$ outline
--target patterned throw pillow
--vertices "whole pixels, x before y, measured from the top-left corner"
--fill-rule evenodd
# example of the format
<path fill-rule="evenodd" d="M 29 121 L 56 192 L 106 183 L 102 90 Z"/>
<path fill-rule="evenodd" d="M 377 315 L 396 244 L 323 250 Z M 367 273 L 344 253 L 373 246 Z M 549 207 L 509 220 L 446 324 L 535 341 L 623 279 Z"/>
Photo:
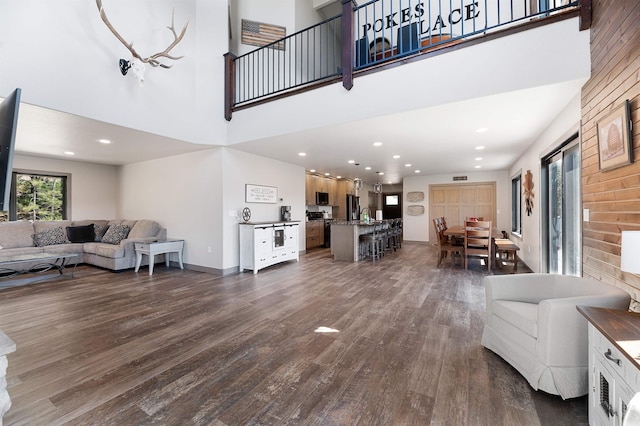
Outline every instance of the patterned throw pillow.
<path fill-rule="evenodd" d="M 94 224 L 95 240 L 96 242 L 100 242 L 102 239 L 107 230 L 108 230 L 109 226 L 108 224 L 102 225 Z"/>
<path fill-rule="evenodd" d="M 40 247 L 52 245 L 64 244 L 68 242 L 61 226 L 56 228 L 52 228 L 42 232 L 37 233 L 32 235 L 32 237 L 36 246 Z"/>
<path fill-rule="evenodd" d="M 119 225 L 113 224 L 115 225 L 111 225 L 102 238 L 102 242 L 105 243 L 117 245 L 124 239 L 128 236 L 130 229 L 129 225 Z"/>

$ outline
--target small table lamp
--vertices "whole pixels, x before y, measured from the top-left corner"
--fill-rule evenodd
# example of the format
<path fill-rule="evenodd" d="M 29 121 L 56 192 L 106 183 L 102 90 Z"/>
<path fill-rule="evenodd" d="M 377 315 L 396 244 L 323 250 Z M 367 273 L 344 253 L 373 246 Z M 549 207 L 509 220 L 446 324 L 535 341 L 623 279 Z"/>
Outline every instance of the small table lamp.
<path fill-rule="evenodd" d="M 636 274 L 640 274 L 640 231 L 622 231 L 621 248 L 621 271 L 630 272 Z"/>

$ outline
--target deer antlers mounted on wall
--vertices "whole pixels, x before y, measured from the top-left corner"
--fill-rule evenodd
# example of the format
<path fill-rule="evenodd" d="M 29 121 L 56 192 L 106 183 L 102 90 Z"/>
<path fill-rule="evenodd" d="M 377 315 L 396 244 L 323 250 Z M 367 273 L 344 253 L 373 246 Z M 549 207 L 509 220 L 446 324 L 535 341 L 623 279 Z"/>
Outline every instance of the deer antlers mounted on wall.
<path fill-rule="evenodd" d="M 169 53 L 183 39 L 190 21 L 188 19 L 178 36 L 174 27 L 174 13 L 172 12 L 171 26 L 166 27 L 173 33 L 174 41 L 163 51 L 147 57 L 142 57 L 133 47 L 133 43 L 128 43 L 115 29 L 108 19 L 103 7 L 102 0 L 96 0 L 96 2 L 101 18 L 108 28 L 125 47 L 131 52 L 132 56 L 142 63 L 147 63 L 154 67 L 171 68 L 172 65 L 168 65 L 160 61 L 161 57 L 171 60 L 179 60 L 184 56 L 174 56 Z M 124 76 L 131 67 L 130 62 L 120 58 L 120 70 Z M 142 70 L 133 67 L 137 74 L 143 72 L 144 68 L 142 65 Z M 138 76 L 142 84 L 143 79 L 139 74 Z"/>

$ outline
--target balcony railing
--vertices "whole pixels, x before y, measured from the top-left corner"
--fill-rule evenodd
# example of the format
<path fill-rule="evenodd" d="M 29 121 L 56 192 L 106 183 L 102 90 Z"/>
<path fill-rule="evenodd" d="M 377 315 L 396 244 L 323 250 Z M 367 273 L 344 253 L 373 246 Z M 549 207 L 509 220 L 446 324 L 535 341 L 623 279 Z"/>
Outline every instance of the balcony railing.
<path fill-rule="evenodd" d="M 579 0 L 373 0 L 354 8 L 351 1 L 343 0 L 342 14 L 238 57 L 230 53 L 226 54 L 226 77 L 225 119 L 230 120 L 234 109 L 293 90 L 342 77 L 344 87 L 350 90 L 354 72 L 376 66 L 381 63 L 453 45 L 467 39 L 478 37 L 553 15 L 566 10 L 579 10 Z M 582 0 L 582 12 L 590 9 L 590 0 Z"/>

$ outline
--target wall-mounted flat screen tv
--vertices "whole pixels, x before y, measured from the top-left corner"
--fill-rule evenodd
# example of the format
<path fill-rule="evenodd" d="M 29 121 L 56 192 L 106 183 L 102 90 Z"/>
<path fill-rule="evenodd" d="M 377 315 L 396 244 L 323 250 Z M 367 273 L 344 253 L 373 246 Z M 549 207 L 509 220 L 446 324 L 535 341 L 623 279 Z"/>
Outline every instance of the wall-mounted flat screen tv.
<path fill-rule="evenodd" d="M 11 185 L 15 139 L 17 130 L 18 116 L 21 93 L 21 89 L 17 88 L 0 103 L 0 211 L 7 211 L 9 208 L 9 200 Z"/>

